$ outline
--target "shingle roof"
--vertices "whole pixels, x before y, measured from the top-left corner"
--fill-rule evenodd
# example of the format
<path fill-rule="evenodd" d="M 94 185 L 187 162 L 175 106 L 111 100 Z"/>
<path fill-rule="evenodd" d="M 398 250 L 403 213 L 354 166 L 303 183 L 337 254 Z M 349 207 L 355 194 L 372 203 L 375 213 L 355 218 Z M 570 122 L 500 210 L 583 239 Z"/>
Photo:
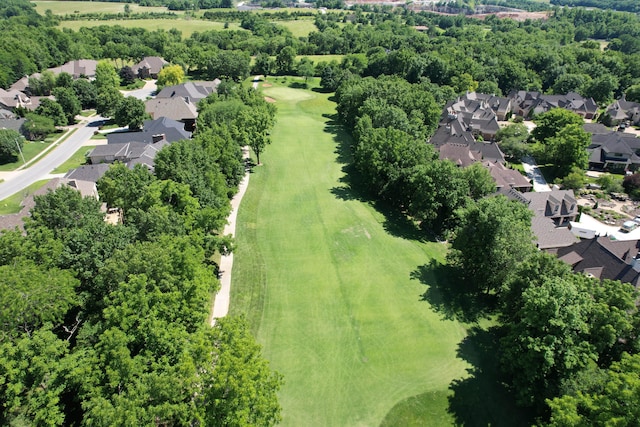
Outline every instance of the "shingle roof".
<path fill-rule="evenodd" d="M 196 104 L 182 97 L 175 97 L 171 98 L 158 98 L 150 99 L 145 102 L 145 111 L 150 114 L 152 118 L 161 117 L 167 117 L 176 120 L 192 120 L 197 118 L 198 114 Z"/>
<path fill-rule="evenodd" d="M 68 179 L 73 179 L 85 181 L 96 182 L 106 173 L 110 166 L 109 164 L 98 164 L 94 165 L 84 165 L 70 171 L 64 177 Z"/>
<path fill-rule="evenodd" d="M 154 120 L 148 120 L 144 122 L 142 131 L 130 132 L 115 132 L 107 134 L 107 138 L 108 144 L 134 142 L 153 143 L 154 136 L 163 135 L 168 142 L 174 142 L 180 140 L 191 138 L 191 134 L 184 130 L 184 123 L 165 117 L 161 117 Z"/>
<path fill-rule="evenodd" d="M 601 279 L 619 280 L 623 282 L 630 283 L 637 287 L 640 281 L 640 273 L 632 268 L 633 259 L 638 253 L 640 246 L 640 241 L 615 241 L 606 236 L 602 236 L 589 240 L 585 239 L 568 247 L 558 249 L 557 254 L 560 259 L 566 262 L 568 256 L 573 262 L 567 262 L 573 267 L 574 271 L 592 275 Z"/>

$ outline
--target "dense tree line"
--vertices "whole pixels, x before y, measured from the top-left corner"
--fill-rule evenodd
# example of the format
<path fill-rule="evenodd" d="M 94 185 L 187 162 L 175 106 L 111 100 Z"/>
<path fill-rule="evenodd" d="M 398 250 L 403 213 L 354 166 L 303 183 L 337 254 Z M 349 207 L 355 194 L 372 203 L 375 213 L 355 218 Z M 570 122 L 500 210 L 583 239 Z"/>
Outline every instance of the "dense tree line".
<path fill-rule="evenodd" d="M 597 8 L 602 9 L 609 9 L 636 13 L 640 11 L 640 6 L 634 0 L 560 0 L 552 0 L 549 2 L 553 5 L 575 7 Z"/>
<path fill-rule="evenodd" d="M 195 139 L 176 142 L 157 153 L 155 174 L 140 165 L 130 169 L 120 163 L 112 166 L 98 183 L 101 202 L 64 186 L 37 197 L 23 234 L 17 230 L 0 234 L 0 302 L 3 306 L 0 323 L 0 425 L 26 425 L 274 425 L 281 417 L 276 393 L 283 379 L 269 368 L 243 319 L 233 318 L 218 319 L 214 328 L 207 324 L 212 294 L 218 290 L 218 268 L 212 257 L 215 253 L 231 251 L 234 243 L 221 233 L 230 209 L 230 201 L 245 170 L 240 146 L 263 140 L 274 120 L 274 109 L 255 91 L 226 83 L 221 85 L 223 94 L 213 95 L 199 108 L 202 116 Z M 225 110 L 223 103 L 234 103 L 239 111 L 263 111 L 263 116 L 250 127 L 246 113 L 209 127 L 206 120 Z M 112 65 L 101 62 L 96 79 L 99 90 L 112 87 L 119 79 Z M 121 225 L 107 224 L 100 203 L 105 203 L 123 214 Z"/>

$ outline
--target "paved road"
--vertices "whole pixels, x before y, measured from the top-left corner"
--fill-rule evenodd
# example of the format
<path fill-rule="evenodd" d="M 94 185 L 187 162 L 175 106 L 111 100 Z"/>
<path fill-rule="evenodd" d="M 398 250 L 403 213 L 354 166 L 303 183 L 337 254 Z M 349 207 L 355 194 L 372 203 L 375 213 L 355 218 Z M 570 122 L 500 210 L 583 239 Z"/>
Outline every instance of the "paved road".
<path fill-rule="evenodd" d="M 64 141 L 50 151 L 38 161 L 29 167 L 20 171 L 14 172 L 10 178 L 6 178 L 4 182 L 0 183 L 0 201 L 20 191 L 35 182 L 46 178 L 48 174 L 63 163 L 73 155 L 86 141 L 90 139 L 100 122 L 105 119 L 99 116 L 93 116 L 87 123 L 80 125 L 76 131 Z"/>

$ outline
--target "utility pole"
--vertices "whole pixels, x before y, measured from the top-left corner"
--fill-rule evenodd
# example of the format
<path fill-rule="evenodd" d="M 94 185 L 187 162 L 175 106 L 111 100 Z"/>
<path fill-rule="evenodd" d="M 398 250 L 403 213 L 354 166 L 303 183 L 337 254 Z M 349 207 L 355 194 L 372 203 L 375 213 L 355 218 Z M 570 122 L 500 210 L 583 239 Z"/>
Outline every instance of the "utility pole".
<path fill-rule="evenodd" d="M 19 151 L 23 161 L 23 165 L 27 163 L 26 162 L 22 151 L 20 146 L 18 142 L 18 139 L 16 139 L 15 142 Z"/>

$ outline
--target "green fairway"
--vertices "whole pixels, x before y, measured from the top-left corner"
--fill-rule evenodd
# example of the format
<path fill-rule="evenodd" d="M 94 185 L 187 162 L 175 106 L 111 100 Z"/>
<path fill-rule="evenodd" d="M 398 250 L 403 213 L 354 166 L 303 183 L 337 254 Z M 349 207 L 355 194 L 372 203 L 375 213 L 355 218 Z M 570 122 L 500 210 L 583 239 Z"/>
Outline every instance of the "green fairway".
<path fill-rule="evenodd" d="M 317 27 L 315 26 L 313 18 L 309 18 L 307 19 L 303 19 L 287 21 L 273 21 L 274 24 L 288 28 L 292 33 L 294 37 L 306 37 L 310 33 L 314 31 L 318 31 Z"/>
<path fill-rule="evenodd" d="M 445 247 L 438 243 L 423 243 L 401 237 L 402 231 L 344 184 L 344 160 L 348 155 L 347 134 L 330 119 L 336 109 L 326 94 L 275 85 L 263 89 L 266 95 L 276 100 L 278 121 L 272 133 L 273 142 L 261 157 L 264 165 L 255 168 L 239 213 L 230 313 L 247 316 L 273 368 L 284 374 L 285 383 L 279 396 L 283 409 L 283 426 L 359 426 L 398 425 L 404 420 L 418 420 L 416 425 L 452 425 L 453 419 L 447 412 L 448 388 L 453 379 L 465 377 L 466 363 L 456 357 L 457 345 L 465 335 L 465 328 L 457 322 L 442 320 L 421 297 L 425 290 L 424 284 L 410 279 L 411 272 L 433 259 L 443 259 Z M 416 416 L 408 416 L 405 404 L 397 422 L 385 418 L 391 409 L 416 395 Z"/>

